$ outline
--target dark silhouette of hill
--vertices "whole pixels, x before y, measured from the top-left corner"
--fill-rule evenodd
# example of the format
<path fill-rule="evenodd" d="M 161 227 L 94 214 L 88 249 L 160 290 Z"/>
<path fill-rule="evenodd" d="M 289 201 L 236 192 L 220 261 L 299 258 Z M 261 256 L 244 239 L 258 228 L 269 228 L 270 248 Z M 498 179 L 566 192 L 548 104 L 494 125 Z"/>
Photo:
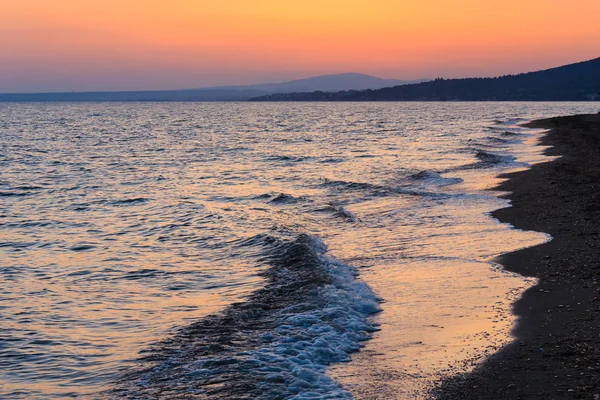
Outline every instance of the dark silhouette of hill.
<path fill-rule="evenodd" d="M 405 81 L 390 79 L 384 79 L 368 75 L 353 73 L 326 75 L 277 83 L 271 83 L 237 86 L 227 86 L 192 89 L 152 91 L 87 92 L 39 93 L 14 93 L 0 94 L 0 101 L 26 102 L 30 101 L 43 102 L 61 101 L 66 102 L 91 101 L 245 101 L 253 97 L 267 95 L 273 93 L 310 92 L 317 90 L 325 92 L 336 92 L 342 90 L 376 89 L 389 86 L 394 86 L 424 81 Z"/>
<path fill-rule="evenodd" d="M 541 71 L 490 78 L 442 79 L 421 83 L 384 88 L 376 90 L 344 91 L 333 93 L 318 92 L 302 93 L 273 94 L 250 99 L 254 101 L 569 101 L 600 100 L 600 58 Z"/>
<path fill-rule="evenodd" d="M 312 91 L 335 92 L 349 90 L 355 90 L 378 89 L 386 87 L 403 85 L 430 81 L 430 79 L 406 80 L 386 79 L 359 73 L 343 73 L 339 74 L 332 74 L 294 80 L 278 83 L 270 83 L 239 86 L 224 86 L 204 89 L 216 90 L 220 90 L 224 89 L 229 90 L 256 90 L 271 93 L 314 92 Z"/>

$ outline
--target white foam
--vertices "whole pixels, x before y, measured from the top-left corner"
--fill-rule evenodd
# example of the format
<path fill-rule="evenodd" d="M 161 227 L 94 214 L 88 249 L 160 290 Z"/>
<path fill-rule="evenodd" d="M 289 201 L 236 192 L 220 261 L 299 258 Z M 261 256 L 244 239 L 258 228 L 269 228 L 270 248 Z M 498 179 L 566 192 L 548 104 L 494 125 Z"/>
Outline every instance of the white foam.
<path fill-rule="evenodd" d="M 434 171 L 426 170 L 413 175 L 412 177 L 414 180 L 422 182 L 425 186 L 435 186 L 440 187 L 452 185 L 460 183 L 464 180 L 458 177 L 451 177 L 449 178 L 443 177 L 438 173 Z"/>
<path fill-rule="evenodd" d="M 298 278 L 297 271 L 305 275 L 307 271 L 301 268 L 316 268 L 314 274 L 325 273 L 327 282 L 316 285 L 314 291 L 306 296 L 299 296 L 301 303 L 294 302 L 271 315 L 276 323 L 275 329 L 260 334 L 257 347 L 205 356 L 193 357 L 194 345 L 179 348 L 169 358 L 142 375 L 139 381 L 143 387 L 151 389 L 157 382 L 159 387 L 167 381 L 171 389 L 188 393 L 204 393 L 203 384 L 196 388 L 190 380 L 209 383 L 221 381 L 220 374 L 227 379 L 232 370 L 240 375 L 238 379 L 249 385 L 253 399 L 352 399 L 351 394 L 326 375 L 326 367 L 332 363 L 350 361 L 350 354 L 359 350 L 365 340 L 369 339 L 376 328 L 368 316 L 379 311 L 379 300 L 366 284 L 356 280 L 357 272 L 353 267 L 326 256 L 326 247 L 320 239 L 302 234 L 301 239 L 283 244 L 285 250 L 278 250 L 287 263 L 277 270 L 277 280 L 285 285 Z M 314 258 L 309 264 L 298 263 L 294 265 L 293 257 L 299 257 L 303 260 Z M 223 392 L 214 398 L 230 398 L 226 387 Z M 252 336 L 252 332 L 241 331 L 242 335 Z M 245 318 L 251 318 L 245 310 Z M 304 247 L 297 247 L 300 242 Z"/>
<path fill-rule="evenodd" d="M 318 238 L 313 238 L 312 244 L 317 251 L 324 270 L 330 275 L 332 282 L 320 288 L 316 300 L 321 306 L 298 314 L 296 305 L 283 310 L 283 321 L 273 333 L 262 336 L 272 342 L 258 350 L 245 353 L 249 359 L 257 362 L 255 370 L 266 374 L 266 378 L 258 386 L 269 393 L 270 386 L 277 386 L 284 382 L 285 391 L 292 395 L 291 399 L 350 399 L 351 395 L 325 374 L 325 367 L 331 363 L 349 361 L 351 353 L 359 350 L 363 341 L 367 340 L 376 329 L 368 319 L 369 315 L 379 311 L 378 299 L 366 284 L 355 280 L 356 269 L 326 256 L 324 244 Z"/>

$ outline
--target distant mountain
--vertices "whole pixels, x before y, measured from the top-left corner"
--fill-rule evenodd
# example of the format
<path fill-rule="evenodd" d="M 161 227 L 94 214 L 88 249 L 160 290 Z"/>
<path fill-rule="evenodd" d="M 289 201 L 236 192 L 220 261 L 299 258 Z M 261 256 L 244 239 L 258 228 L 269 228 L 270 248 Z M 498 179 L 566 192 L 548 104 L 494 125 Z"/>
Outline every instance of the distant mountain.
<path fill-rule="evenodd" d="M 373 76 L 357 73 L 345 73 L 339 74 L 325 75 L 277 83 L 270 83 L 240 86 L 228 86 L 208 88 L 204 88 L 200 90 L 255 90 L 274 93 L 311 92 L 315 91 L 332 92 L 351 90 L 379 89 L 386 87 L 404 85 L 429 81 L 429 79 L 409 80 L 384 79 Z"/>
<path fill-rule="evenodd" d="M 106 102 L 110 101 L 121 102 L 133 102 L 137 101 L 146 102 L 163 102 L 210 101 L 245 101 L 252 97 L 268 94 L 268 92 L 253 90 L 171 90 L 167 91 L 133 91 L 111 92 L 76 92 L 46 93 L 0 94 L 0 102 Z"/>
<path fill-rule="evenodd" d="M 416 81 L 406 81 L 387 79 L 356 73 L 346 73 L 344 74 L 326 75 L 278 83 L 272 83 L 238 86 L 227 86 L 191 89 L 156 91 L 87 92 L 39 93 L 9 94 L 0 94 L 0 102 L 4 101 L 25 102 L 29 101 L 42 102 L 117 101 L 245 101 L 251 98 L 275 93 L 308 92 L 318 91 L 327 92 L 337 92 L 343 90 L 379 89 L 383 87 L 400 85 L 425 81 L 424 79 Z"/>
<path fill-rule="evenodd" d="M 303 93 L 272 94 L 251 99 L 255 101 L 571 101 L 600 100 L 600 58 L 546 70 L 515 75 L 509 75 L 493 78 L 441 79 L 422 83 L 390 87 L 375 90 L 341 91 L 334 93 L 319 92 Z"/>

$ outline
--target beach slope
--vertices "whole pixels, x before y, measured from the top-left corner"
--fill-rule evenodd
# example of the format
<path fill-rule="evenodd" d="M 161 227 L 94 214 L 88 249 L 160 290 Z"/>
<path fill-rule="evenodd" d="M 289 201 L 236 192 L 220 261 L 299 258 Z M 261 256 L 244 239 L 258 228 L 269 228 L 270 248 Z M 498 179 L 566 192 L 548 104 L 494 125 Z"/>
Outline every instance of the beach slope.
<path fill-rule="evenodd" d="M 581 115 L 534 121 L 527 126 L 551 129 L 540 144 L 554 146 L 547 150 L 547 155 L 562 156 L 553 161 L 536 165 L 529 170 L 508 174 L 499 189 L 510 192 L 512 207 L 499 210 L 492 214 L 501 221 L 511 223 L 515 228 L 550 233 L 554 239 L 545 244 L 507 254 L 498 260 L 508 270 L 539 279 L 539 284 L 527 291 L 514 306 L 514 313 L 520 318 L 514 333 L 516 340 L 485 362 L 472 373 L 445 380 L 435 394 L 437 399 L 595 399 L 600 399 L 600 115 Z"/>

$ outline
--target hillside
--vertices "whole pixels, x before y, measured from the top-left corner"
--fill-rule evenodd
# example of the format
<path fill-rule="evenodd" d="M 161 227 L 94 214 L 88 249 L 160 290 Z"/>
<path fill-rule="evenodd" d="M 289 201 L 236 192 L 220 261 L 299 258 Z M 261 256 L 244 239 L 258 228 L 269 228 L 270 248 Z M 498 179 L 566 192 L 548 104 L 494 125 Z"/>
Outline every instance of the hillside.
<path fill-rule="evenodd" d="M 194 89 L 151 91 L 87 92 L 39 93 L 14 93 L 0 94 L 0 101 L 15 102 L 68 102 L 91 101 L 245 101 L 253 97 L 262 96 L 274 93 L 309 92 L 315 91 L 330 92 L 336 92 L 344 90 L 378 89 L 384 87 L 401 85 L 416 82 L 380 78 L 363 74 L 351 73 L 327 75 L 276 83 L 236 86 L 226 86 Z"/>
<path fill-rule="evenodd" d="M 516 75 L 509 75 L 493 78 L 439 79 L 422 83 L 384 88 L 376 90 L 344 91 L 333 93 L 316 92 L 308 93 L 273 94 L 250 99 L 254 101 L 571 101 L 600 100 L 600 58 L 541 71 L 532 72 Z"/>
<path fill-rule="evenodd" d="M 334 92 L 349 90 L 355 90 L 378 89 L 386 87 L 404 85 L 429 81 L 429 79 L 424 79 L 408 81 L 393 79 L 383 79 L 378 77 L 357 73 L 344 73 L 340 74 L 325 75 L 277 83 L 269 83 L 252 85 L 236 86 L 225 86 L 221 87 L 207 88 L 213 90 L 221 90 L 225 89 L 232 90 L 255 90 L 272 93 L 313 92 L 313 91 Z"/>

